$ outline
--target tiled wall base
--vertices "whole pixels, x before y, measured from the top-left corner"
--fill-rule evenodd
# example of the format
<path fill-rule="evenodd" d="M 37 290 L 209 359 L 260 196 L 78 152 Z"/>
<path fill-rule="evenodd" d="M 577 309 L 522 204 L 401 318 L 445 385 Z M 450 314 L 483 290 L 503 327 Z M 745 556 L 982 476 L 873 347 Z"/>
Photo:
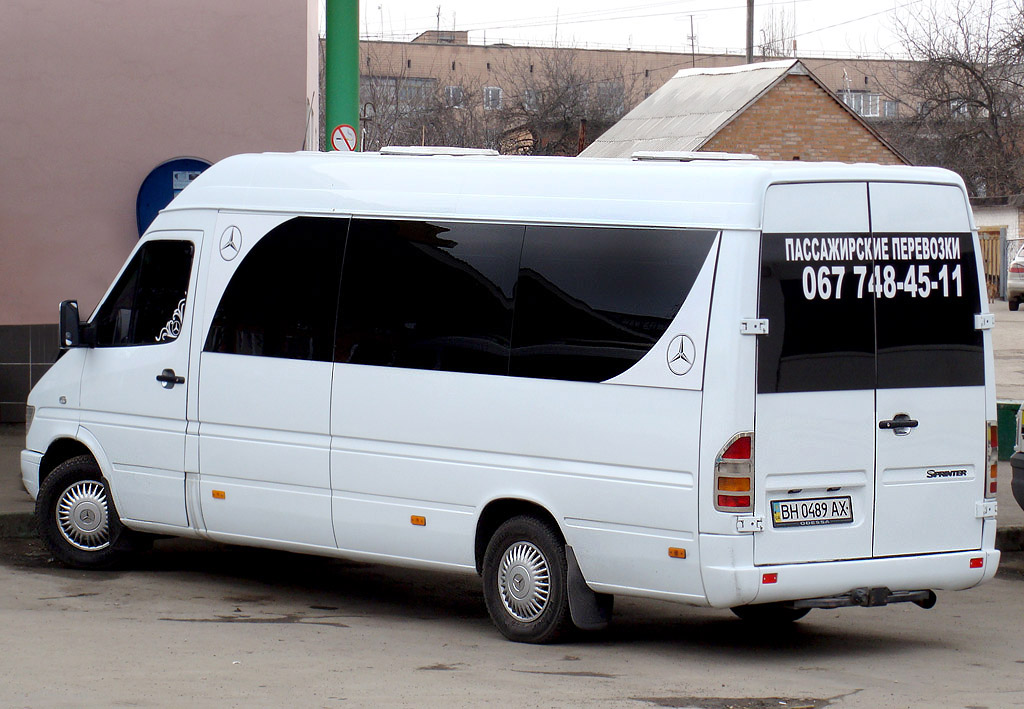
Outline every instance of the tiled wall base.
<path fill-rule="evenodd" d="M 27 325 L 0 325 L 0 423 L 21 423 L 25 421 L 25 403 L 30 389 L 45 373 L 56 359 L 58 351 L 58 329 L 56 324 Z"/>

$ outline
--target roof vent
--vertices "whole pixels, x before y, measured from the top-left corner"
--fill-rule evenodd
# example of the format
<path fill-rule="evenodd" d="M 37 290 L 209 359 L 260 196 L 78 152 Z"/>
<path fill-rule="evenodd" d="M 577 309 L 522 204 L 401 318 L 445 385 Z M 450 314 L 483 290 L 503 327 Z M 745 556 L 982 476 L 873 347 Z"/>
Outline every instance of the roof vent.
<path fill-rule="evenodd" d="M 759 160 L 758 156 L 751 154 L 720 152 L 667 151 L 637 151 L 632 154 L 631 159 L 639 161 L 674 161 L 678 162 L 701 161 L 726 161 L 749 160 Z"/>
<path fill-rule="evenodd" d="M 380 148 L 379 153 L 383 155 L 426 156 L 499 156 L 499 151 L 491 149 L 484 149 L 437 146 L 388 146 Z"/>

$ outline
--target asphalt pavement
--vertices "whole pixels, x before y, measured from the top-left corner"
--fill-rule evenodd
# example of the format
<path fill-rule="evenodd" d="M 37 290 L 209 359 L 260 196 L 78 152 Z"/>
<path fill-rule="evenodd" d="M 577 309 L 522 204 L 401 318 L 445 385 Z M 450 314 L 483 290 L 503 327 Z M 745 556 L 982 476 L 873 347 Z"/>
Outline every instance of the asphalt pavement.
<path fill-rule="evenodd" d="M 25 433 L 23 424 L 0 424 L 0 538 L 34 535 L 34 503 L 21 485 L 20 452 L 24 444 Z M 995 301 L 989 305 L 996 316 L 996 325 L 993 332 L 997 400 L 1024 402 L 1024 310 L 1012 313 L 1004 301 Z M 998 512 L 997 546 L 1004 551 L 1024 551 L 1024 511 L 1017 504 L 1010 491 L 1011 470 L 1008 461 L 999 463 Z"/>

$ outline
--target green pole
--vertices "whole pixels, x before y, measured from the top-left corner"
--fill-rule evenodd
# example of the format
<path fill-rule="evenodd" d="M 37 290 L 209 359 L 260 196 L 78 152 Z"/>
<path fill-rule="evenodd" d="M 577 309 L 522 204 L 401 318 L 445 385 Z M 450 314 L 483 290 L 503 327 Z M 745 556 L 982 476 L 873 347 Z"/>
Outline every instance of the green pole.
<path fill-rule="evenodd" d="M 359 73 L 358 0 L 326 0 L 325 99 L 325 126 L 327 150 L 355 150 L 358 146 L 359 114 Z"/>

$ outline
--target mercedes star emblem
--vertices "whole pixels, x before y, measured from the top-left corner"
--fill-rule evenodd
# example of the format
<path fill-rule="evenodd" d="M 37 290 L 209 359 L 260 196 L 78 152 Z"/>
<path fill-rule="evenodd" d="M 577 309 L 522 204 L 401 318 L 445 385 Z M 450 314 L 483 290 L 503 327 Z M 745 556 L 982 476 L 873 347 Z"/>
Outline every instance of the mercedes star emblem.
<path fill-rule="evenodd" d="M 242 240 L 241 233 L 238 227 L 234 226 L 229 226 L 223 233 L 220 242 L 220 253 L 223 259 L 227 261 L 233 260 L 240 252 Z"/>
<path fill-rule="evenodd" d="M 669 344 L 667 352 L 667 360 L 669 368 L 674 374 L 682 376 L 688 373 L 692 367 L 696 358 L 696 350 L 693 340 L 687 335 L 681 334 L 674 337 Z"/>

